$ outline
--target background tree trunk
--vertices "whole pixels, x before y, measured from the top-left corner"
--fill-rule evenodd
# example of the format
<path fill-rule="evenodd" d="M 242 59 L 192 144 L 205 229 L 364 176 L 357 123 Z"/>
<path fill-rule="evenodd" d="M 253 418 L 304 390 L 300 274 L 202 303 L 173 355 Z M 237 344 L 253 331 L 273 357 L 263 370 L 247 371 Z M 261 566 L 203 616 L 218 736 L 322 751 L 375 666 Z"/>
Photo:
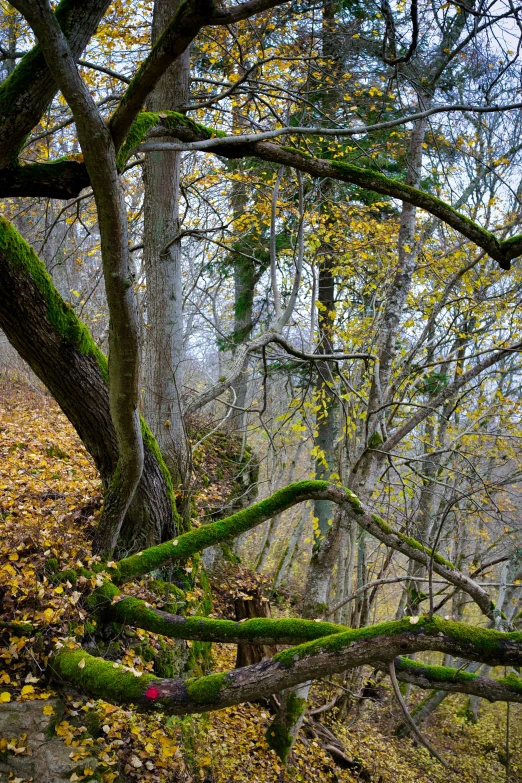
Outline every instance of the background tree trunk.
<path fill-rule="evenodd" d="M 143 168 L 144 182 L 144 262 L 147 285 L 147 321 L 143 370 L 145 392 L 143 401 L 145 416 L 157 441 L 171 475 L 174 487 L 181 492 L 182 499 L 179 505 L 184 527 L 189 525 L 188 495 L 191 469 L 191 456 L 183 415 L 183 370 L 184 350 L 181 241 L 179 234 L 180 153 L 171 151 L 156 151 L 147 155 Z M 150 95 L 146 107 L 151 111 L 178 110 L 188 103 L 191 54 L 188 49 L 167 70 Z M 155 0 L 151 40 L 154 44 L 179 7 L 181 0 Z"/>

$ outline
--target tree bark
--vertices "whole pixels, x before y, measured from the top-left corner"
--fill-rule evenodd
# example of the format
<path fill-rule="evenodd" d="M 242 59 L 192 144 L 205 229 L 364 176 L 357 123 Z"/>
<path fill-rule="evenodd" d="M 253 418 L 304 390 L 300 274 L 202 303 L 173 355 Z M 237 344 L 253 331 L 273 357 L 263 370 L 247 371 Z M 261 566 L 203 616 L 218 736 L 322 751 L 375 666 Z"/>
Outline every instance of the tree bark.
<path fill-rule="evenodd" d="M 147 285 L 147 322 L 143 371 L 145 380 L 144 413 L 164 457 L 175 487 L 181 494 L 180 512 L 184 527 L 189 527 L 189 511 L 188 496 L 191 467 L 191 455 L 185 428 L 183 410 L 183 361 L 184 357 L 181 242 L 179 235 L 180 152 L 160 152 L 147 154 L 143 168 L 144 184 L 144 262 Z M 147 102 L 149 111 L 177 110 L 188 103 L 190 67 L 190 56 L 188 48 L 169 68 L 156 85 Z M 180 0 L 155 0 L 151 42 L 155 43 L 180 6 Z"/>
<path fill-rule="evenodd" d="M 25 0 L 18 0 L 13 5 L 24 14 L 39 42 L 49 69 L 73 113 L 79 140 L 95 198 L 101 241 L 101 251 L 106 294 L 109 311 L 109 369 L 108 380 L 110 412 L 118 444 L 118 462 L 104 493 L 103 511 L 93 541 L 93 551 L 109 555 L 115 548 L 124 519 L 141 477 L 144 463 L 144 452 L 138 407 L 139 359 L 139 325 L 134 283 L 130 262 L 126 207 L 116 159 L 116 149 L 108 127 L 78 71 L 73 54 L 55 16 L 47 3 L 35 5 Z"/>
<path fill-rule="evenodd" d="M 49 390 L 73 425 L 100 473 L 104 488 L 109 484 L 118 460 L 117 440 L 110 413 L 107 380 L 107 361 L 90 337 L 86 326 L 77 319 L 72 308 L 63 301 L 56 291 L 42 261 L 5 218 L 0 218 L 0 326 L 13 346 Z M 155 543 L 161 532 L 167 537 L 175 535 L 176 529 L 172 490 L 167 473 L 154 440 L 144 427 L 146 435 L 143 473 L 120 534 L 120 550 L 133 551 Z"/>

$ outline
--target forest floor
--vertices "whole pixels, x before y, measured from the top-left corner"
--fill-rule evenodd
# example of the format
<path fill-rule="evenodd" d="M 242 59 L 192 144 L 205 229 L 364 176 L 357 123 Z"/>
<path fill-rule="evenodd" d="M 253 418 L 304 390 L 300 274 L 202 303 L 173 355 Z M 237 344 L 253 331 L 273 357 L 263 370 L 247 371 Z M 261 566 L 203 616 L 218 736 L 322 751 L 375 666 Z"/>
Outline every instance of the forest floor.
<path fill-rule="evenodd" d="M 348 757 L 359 764 L 359 771 L 338 767 L 316 740 L 300 736 L 295 745 L 291 766 L 284 771 L 263 737 L 271 719 L 268 707 L 248 704 L 204 715 L 170 719 L 141 715 L 69 692 L 59 694 L 67 705 L 63 719 L 56 723 L 55 731 L 69 745 L 74 759 L 95 755 L 101 763 L 94 777 L 90 768 L 74 774 L 71 780 L 121 781 L 239 783 L 318 781 L 405 783 L 522 783 L 522 704 L 510 706 L 509 778 L 506 767 L 506 705 L 482 703 L 479 723 L 471 724 L 463 717 L 465 697 L 450 696 L 422 729 L 426 736 L 450 764 L 446 770 L 410 740 L 394 737 L 391 730 L 402 718 L 387 689 L 380 702 L 367 702 L 356 717 L 353 709 L 343 723 L 337 722 L 335 710 L 321 718 L 340 740 Z M 46 562 L 55 557 L 61 568 L 90 563 L 89 535 L 99 514 L 101 495 L 96 470 L 67 420 L 52 400 L 24 382 L 0 379 L 0 621 L 27 621 L 40 628 L 39 637 L 27 638 L 6 630 L 0 631 L 0 702 L 48 699 L 57 694 L 45 676 L 46 654 L 54 643 L 75 647 L 85 631 L 81 586 L 55 585 L 46 575 Z M 138 654 L 144 644 L 157 645 L 148 633 L 140 631 L 119 647 L 120 662 L 137 670 L 150 670 L 153 662 Z M 234 666 L 235 648 L 213 646 L 212 670 L 225 670 Z M 24 753 L 23 738 L 1 738 L 0 752 Z M 313 696 L 316 705 L 330 700 L 335 691 L 331 684 L 320 684 Z M 151 595 L 146 581 L 128 588 L 140 595 Z M 206 481 L 202 508 L 214 490 Z M 416 691 L 412 704 L 423 695 Z"/>

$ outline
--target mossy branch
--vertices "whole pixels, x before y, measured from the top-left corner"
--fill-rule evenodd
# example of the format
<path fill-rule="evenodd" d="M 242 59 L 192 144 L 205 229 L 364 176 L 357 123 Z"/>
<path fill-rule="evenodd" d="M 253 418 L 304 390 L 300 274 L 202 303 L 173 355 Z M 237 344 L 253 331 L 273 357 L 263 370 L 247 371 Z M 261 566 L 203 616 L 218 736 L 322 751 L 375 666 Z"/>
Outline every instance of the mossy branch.
<path fill-rule="evenodd" d="M 118 583 L 149 573 L 169 562 L 183 560 L 204 549 L 246 532 L 285 510 L 305 500 L 316 499 L 330 500 L 342 506 L 343 510 L 365 530 L 383 543 L 430 568 L 433 554 L 433 570 L 453 584 L 469 594 L 488 618 L 495 619 L 495 609 L 487 592 L 470 578 L 456 569 L 452 563 L 414 538 L 393 530 L 391 526 L 377 515 L 369 511 L 350 490 L 321 481 L 308 480 L 291 484 L 264 500 L 223 520 L 206 525 L 182 535 L 173 540 L 151 548 L 120 561 L 112 572 L 113 582 Z"/>
<path fill-rule="evenodd" d="M 128 625 L 171 638 L 235 644 L 250 642 L 263 645 L 292 644 L 318 639 L 322 637 L 346 631 L 347 627 L 333 623 L 296 619 L 278 619 L 256 618 L 241 622 L 192 616 L 185 617 L 172 614 L 150 607 L 142 600 L 134 598 L 124 598 L 102 609 L 102 616 L 106 620 Z"/>
<path fill-rule="evenodd" d="M 235 537 L 255 527 L 286 509 L 306 500 L 325 497 L 330 491 L 328 482 L 302 481 L 290 485 L 278 491 L 268 498 L 225 519 L 201 527 L 179 536 L 172 540 L 145 550 L 120 561 L 111 573 L 113 580 L 117 584 L 148 573 L 172 561 L 184 561 L 194 554 L 206 548 Z"/>
<path fill-rule="evenodd" d="M 463 624 L 425 617 L 413 625 L 409 619 L 378 624 L 372 627 L 345 631 L 280 652 L 271 660 L 232 671 L 183 681 L 179 679 L 160 679 L 147 674 L 137 676 L 120 665 L 91 656 L 83 650 L 61 650 L 51 660 L 49 666 L 51 675 L 94 697 L 118 704 L 133 704 L 140 710 L 156 710 L 170 714 L 183 714 L 213 710 L 268 696 L 273 693 L 328 674 L 340 673 L 363 664 L 379 664 L 393 660 L 401 654 L 433 650 L 495 665 L 522 666 L 522 634 L 501 632 L 471 627 Z M 511 681 L 502 683 L 506 700 L 519 700 L 518 685 Z M 471 687 L 469 681 L 462 686 Z"/>
<path fill-rule="evenodd" d="M 399 680 L 413 684 L 420 688 L 430 690 L 434 689 L 480 696 L 490 701 L 512 701 L 522 703 L 522 679 L 514 674 L 509 674 L 502 678 L 490 678 L 481 676 L 477 674 L 450 667 L 425 664 L 421 662 L 402 657 L 395 660 L 396 675 Z"/>
<path fill-rule="evenodd" d="M 502 241 L 498 240 L 495 235 L 452 207 L 447 203 L 433 195 L 376 171 L 340 161 L 331 161 L 309 155 L 289 146 L 282 146 L 266 141 L 249 141 L 248 135 L 242 143 L 235 137 L 233 143 L 229 142 L 231 137 L 224 138 L 221 144 L 218 139 L 214 144 L 205 146 L 206 151 L 225 157 L 255 157 L 302 171 L 314 177 L 328 178 L 357 185 L 371 191 L 407 202 L 426 211 L 444 222 L 483 249 L 504 269 L 510 269 L 510 261 L 522 255 L 522 234 Z M 194 133 L 191 140 L 185 132 L 183 139 L 195 142 L 205 141 L 209 136 Z"/>

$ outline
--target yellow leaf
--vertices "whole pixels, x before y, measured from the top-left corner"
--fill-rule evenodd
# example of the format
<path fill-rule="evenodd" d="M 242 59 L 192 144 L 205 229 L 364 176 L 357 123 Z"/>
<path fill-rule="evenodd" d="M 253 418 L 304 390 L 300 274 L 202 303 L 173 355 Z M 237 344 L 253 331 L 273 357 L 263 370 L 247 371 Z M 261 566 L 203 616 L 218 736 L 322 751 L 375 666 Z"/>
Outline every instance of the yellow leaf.
<path fill-rule="evenodd" d="M 55 712 L 54 708 L 50 705 L 46 705 L 43 709 L 43 714 L 46 715 L 51 715 L 55 714 Z"/>
<path fill-rule="evenodd" d="M 26 685 L 22 688 L 21 695 L 24 696 L 34 693 L 34 689 L 35 690 L 33 685 Z"/>
<path fill-rule="evenodd" d="M 19 556 L 17 552 L 10 554 L 9 559 L 11 561 L 17 561 L 19 558 Z"/>
<path fill-rule="evenodd" d="M 6 703 L 11 701 L 11 694 L 7 692 L 3 692 L 1 693 L 0 694 L 0 702 Z"/>

